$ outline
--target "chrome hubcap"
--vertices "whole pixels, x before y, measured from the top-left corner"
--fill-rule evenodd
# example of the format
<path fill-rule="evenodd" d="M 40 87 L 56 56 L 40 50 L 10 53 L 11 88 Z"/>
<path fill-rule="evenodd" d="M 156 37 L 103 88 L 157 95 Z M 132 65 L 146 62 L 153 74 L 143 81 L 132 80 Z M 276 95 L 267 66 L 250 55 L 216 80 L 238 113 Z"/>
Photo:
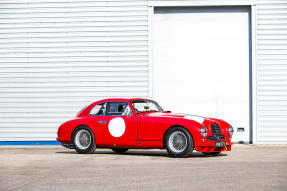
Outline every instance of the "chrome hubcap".
<path fill-rule="evenodd" d="M 179 153 L 185 150 L 185 149 L 187 145 L 187 139 L 184 133 L 180 131 L 177 131 L 173 132 L 170 136 L 169 141 L 168 145 L 169 143 L 169 148 L 174 152 Z"/>
<path fill-rule="evenodd" d="M 84 129 L 83 129 L 79 131 L 78 131 L 75 138 L 75 142 L 76 146 L 80 148 L 81 149 L 85 149 L 89 147 L 91 143 L 91 136 L 90 132 Z"/>

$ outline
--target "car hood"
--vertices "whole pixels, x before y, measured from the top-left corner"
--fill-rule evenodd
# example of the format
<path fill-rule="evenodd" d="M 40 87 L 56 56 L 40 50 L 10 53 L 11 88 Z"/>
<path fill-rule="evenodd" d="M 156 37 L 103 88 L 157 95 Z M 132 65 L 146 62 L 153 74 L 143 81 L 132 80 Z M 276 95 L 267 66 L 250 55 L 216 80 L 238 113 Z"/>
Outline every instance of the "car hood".
<path fill-rule="evenodd" d="M 190 120 L 197 122 L 201 124 L 204 124 L 202 123 L 206 120 L 208 121 L 219 122 L 216 119 L 212 118 L 205 117 L 201 116 L 188 114 L 177 113 L 173 113 L 157 112 L 154 112 L 150 113 L 143 114 L 145 115 L 153 117 L 161 117 L 176 118 L 180 118 Z"/>

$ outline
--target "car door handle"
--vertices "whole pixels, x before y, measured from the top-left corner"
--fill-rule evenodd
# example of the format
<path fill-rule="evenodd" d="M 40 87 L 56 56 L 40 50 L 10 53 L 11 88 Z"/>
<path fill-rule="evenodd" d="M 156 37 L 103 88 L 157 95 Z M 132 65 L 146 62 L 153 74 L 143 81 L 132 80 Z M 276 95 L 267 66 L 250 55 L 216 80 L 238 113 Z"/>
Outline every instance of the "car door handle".
<path fill-rule="evenodd" d="M 106 124 L 106 121 L 98 121 L 98 123 L 102 124 Z"/>

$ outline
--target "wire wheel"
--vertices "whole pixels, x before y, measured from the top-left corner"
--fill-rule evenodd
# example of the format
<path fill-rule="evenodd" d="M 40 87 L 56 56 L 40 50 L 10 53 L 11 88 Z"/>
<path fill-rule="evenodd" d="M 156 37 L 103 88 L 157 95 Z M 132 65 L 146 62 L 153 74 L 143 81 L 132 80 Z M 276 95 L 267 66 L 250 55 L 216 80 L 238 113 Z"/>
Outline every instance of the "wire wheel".
<path fill-rule="evenodd" d="M 174 131 L 176 132 L 173 132 L 170 136 L 168 141 L 169 147 L 172 151 L 176 153 L 180 153 L 184 151 L 186 149 L 187 145 L 187 138 L 185 134 L 183 132 L 179 131 Z"/>
<path fill-rule="evenodd" d="M 82 149 L 86 149 L 90 146 L 91 142 L 91 136 L 90 132 L 85 129 L 82 129 L 78 131 L 75 137 L 75 143 L 78 148 Z"/>

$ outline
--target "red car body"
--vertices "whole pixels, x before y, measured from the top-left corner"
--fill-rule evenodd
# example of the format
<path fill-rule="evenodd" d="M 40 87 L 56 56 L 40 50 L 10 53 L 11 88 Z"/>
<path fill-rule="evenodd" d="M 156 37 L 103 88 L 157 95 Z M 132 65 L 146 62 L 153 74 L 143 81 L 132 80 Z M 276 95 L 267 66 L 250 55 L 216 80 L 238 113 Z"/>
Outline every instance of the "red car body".
<path fill-rule="evenodd" d="M 181 114 L 174 114 L 166 111 L 156 112 L 152 112 L 136 113 L 131 102 L 134 100 L 142 100 L 139 98 L 132 99 L 107 99 L 95 102 L 86 107 L 73 119 L 64 123 L 59 127 L 57 140 L 63 144 L 72 144 L 73 131 L 80 126 L 85 126 L 91 129 L 94 135 L 97 148 L 137 148 L 160 149 L 165 149 L 165 136 L 169 129 L 178 126 L 184 128 L 189 132 L 193 139 L 193 150 L 204 152 L 212 152 L 231 151 L 231 137 L 228 131 L 230 125 L 223 120 L 211 118 L 205 118 L 197 116 Z M 90 113 L 91 109 L 98 104 L 105 103 L 107 102 L 127 102 L 131 109 L 132 115 L 130 116 L 91 116 Z M 123 134 L 118 137 L 113 136 L 109 130 L 109 124 L 113 118 L 123 118 L 125 125 L 125 129 Z M 216 138 L 215 135 L 216 131 L 212 128 L 213 124 L 220 128 L 219 133 L 221 137 L 220 139 Z M 207 136 L 203 137 L 201 134 L 201 128 L 204 126 L 207 130 Z M 219 142 L 224 143 L 219 147 L 214 145 Z M 141 99 L 144 100 L 149 100 L 147 99 Z"/>

